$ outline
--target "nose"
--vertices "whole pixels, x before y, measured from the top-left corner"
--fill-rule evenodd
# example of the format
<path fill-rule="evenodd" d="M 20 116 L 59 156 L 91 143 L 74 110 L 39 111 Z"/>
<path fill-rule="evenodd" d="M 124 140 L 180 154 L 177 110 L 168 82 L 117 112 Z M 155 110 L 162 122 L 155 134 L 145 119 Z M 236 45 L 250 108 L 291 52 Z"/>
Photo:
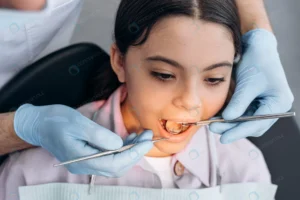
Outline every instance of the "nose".
<path fill-rule="evenodd" d="M 201 98 L 201 93 L 199 85 L 195 84 L 196 83 L 191 83 L 191 84 L 183 86 L 179 95 L 175 100 L 174 104 L 178 107 L 184 109 L 190 113 L 194 113 L 195 116 L 196 114 L 199 116 L 201 112 L 202 103 Z"/>

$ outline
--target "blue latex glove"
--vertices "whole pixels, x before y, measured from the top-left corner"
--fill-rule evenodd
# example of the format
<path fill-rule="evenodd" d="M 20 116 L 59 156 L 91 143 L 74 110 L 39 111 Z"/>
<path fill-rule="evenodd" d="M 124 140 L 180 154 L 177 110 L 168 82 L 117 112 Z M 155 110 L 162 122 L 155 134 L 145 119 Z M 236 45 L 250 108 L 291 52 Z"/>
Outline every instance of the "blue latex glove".
<path fill-rule="evenodd" d="M 92 121 L 84 116 L 78 111 L 66 106 L 60 105 L 38 106 L 34 106 L 30 104 L 24 104 L 15 112 L 14 125 L 15 131 L 20 138 L 33 145 L 43 147 L 55 156 L 61 162 L 101 152 L 99 149 L 113 150 L 123 147 L 123 140 L 116 134 Z M 152 131 L 148 130 L 139 136 L 145 141 L 140 143 L 128 150 L 114 155 L 108 155 L 103 157 L 75 163 L 69 165 L 65 165 L 70 172 L 76 174 L 90 174 L 111 177 L 120 177 L 138 162 L 142 156 L 148 152 L 153 146 L 152 139 L 153 135 Z"/>
<path fill-rule="evenodd" d="M 236 74 L 237 82 L 235 91 L 229 103 L 222 113 L 222 117 L 227 120 L 234 119 L 243 115 L 256 115 L 280 113 L 289 111 L 291 109 L 294 97 L 288 84 L 280 59 L 277 49 L 277 41 L 274 34 L 264 29 L 256 29 L 246 33 L 242 38 L 243 42 L 243 53 L 242 58 L 237 68 Z M 220 139 L 222 143 L 230 143 L 239 139 L 251 136 L 257 137 L 262 135 L 279 119 L 269 119 L 265 120 L 253 121 L 237 123 L 225 123 L 215 122 L 210 125 L 210 129 L 211 131 L 222 135 Z"/>

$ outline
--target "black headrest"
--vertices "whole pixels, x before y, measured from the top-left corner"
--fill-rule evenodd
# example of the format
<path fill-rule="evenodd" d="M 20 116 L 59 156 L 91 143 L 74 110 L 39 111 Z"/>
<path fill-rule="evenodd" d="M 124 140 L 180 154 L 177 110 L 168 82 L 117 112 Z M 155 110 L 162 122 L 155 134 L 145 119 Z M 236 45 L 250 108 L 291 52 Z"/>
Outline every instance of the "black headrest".
<path fill-rule="evenodd" d="M 62 104 L 74 107 L 76 107 L 86 102 L 93 100 L 89 93 L 88 94 L 87 84 L 89 76 L 101 66 L 101 63 L 107 62 L 109 58 L 108 54 L 96 45 L 88 43 L 83 43 L 70 46 L 57 51 L 45 57 L 25 68 L 3 87 L 0 92 L 0 113 L 16 110 L 21 105 L 25 103 L 30 103 L 36 105 Z"/>

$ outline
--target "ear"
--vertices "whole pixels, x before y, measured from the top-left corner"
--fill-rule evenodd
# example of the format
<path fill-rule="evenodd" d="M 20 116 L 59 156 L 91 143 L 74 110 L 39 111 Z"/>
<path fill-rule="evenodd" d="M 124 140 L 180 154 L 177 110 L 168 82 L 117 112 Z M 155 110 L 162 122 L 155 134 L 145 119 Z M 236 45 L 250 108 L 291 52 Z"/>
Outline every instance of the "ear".
<path fill-rule="evenodd" d="M 114 42 L 111 46 L 110 51 L 110 60 L 113 71 L 115 72 L 117 76 L 119 81 L 122 83 L 126 82 L 125 81 L 125 58 L 121 53 L 115 43 Z"/>

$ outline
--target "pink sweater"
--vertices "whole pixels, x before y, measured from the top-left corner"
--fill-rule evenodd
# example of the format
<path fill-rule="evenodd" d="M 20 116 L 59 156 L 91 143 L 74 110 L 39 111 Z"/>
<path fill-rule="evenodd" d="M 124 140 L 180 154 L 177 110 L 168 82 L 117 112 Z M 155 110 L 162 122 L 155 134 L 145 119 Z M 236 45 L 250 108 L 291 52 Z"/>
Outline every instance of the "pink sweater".
<path fill-rule="evenodd" d="M 172 156 L 172 170 L 179 161 L 184 167 L 184 172 L 181 176 L 177 176 L 173 171 L 173 176 L 175 184 L 178 188 L 193 189 L 211 187 L 221 184 L 243 182 L 258 182 L 271 183 L 270 175 L 264 159 L 259 149 L 246 139 L 243 139 L 233 143 L 224 145 L 219 142 L 220 135 L 210 133 L 208 127 L 205 126 L 200 128 L 183 151 Z M 53 165 L 60 162 L 44 149 L 40 148 L 34 148 L 11 154 L 4 164 L 0 168 L 0 200 L 9 199 L 18 194 L 18 186 L 34 185 L 57 182 L 64 183 L 74 183 L 89 184 L 90 175 L 78 175 L 72 174 L 63 167 L 53 167 Z M 125 138 L 128 134 L 123 121 L 120 108 L 120 104 L 125 98 L 127 93 L 122 85 L 110 97 L 107 101 L 102 100 L 84 105 L 78 109 L 82 114 L 90 118 L 95 115 L 95 121 L 105 127 Z M 116 185 L 155 188 L 162 188 L 160 178 L 154 173 L 147 170 L 145 159 L 143 159 L 129 171 L 127 174 L 120 178 L 115 178 L 97 177 L 95 185 Z M 212 179 L 218 177 L 216 182 Z"/>

